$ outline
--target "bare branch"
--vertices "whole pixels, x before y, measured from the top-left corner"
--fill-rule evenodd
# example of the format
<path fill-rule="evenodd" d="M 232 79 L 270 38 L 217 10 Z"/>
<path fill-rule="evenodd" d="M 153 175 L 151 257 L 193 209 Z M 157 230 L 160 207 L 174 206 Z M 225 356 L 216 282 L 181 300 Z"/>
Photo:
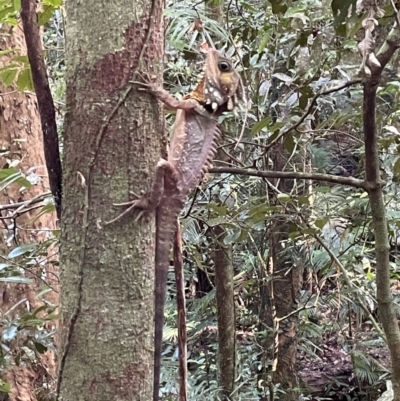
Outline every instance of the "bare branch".
<path fill-rule="evenodd" d="M 400 47 L 400 28 L 397 23 L 394 26 L 389 33 L 385 41 L 377 53 L 377 58 L 381 66 L 381 67 L 372 71 L 375 77 L 380 75 L 383 69 L 389 61 L 393 55 L 396 50 Z M 397 13 L 396 22 L 399 19 L 399 18 Z"/>
<path fill-rule="evenodd" d="M 336 184 L 345 185 L 363 189 L 367 191 L 369 188 L 365 181 L 351 177 L 344 177 L 327 174 L 315 173 L 293 172 L 271 171 L 260 171 L 252 169 L 223 167 L 214 167 L 209 169 L 209 173 L 221 174 L 226 173 L 269 178 L 292 179 L 303 179 L 328 182 Z"/>
<path fill-rule="evenodd" d="M 25 208 L 30 205 L 32 205 L 41 202 L 46 198 L 50 196 L 52 194 L 49 192 L 45 192 L 47 193 L 40 194 L 32 198 L 22 202 L 14 203 L 10 204 L 0 205 L 0 211 L 3 210 L 12 210 L 16 209 Z"/>

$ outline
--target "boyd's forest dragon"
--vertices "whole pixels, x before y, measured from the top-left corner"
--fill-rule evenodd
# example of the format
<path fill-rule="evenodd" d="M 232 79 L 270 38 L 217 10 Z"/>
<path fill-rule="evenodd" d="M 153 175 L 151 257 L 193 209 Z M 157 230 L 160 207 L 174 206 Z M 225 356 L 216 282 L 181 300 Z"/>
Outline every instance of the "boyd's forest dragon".
<path fill-rule="evenodd" d="M 145 212 L 156 212 L 155 285 L 155 324 L 154 379 L 153 400 L 158 401 L 160 378 L 163 327 L 167 277 L 169 265 L 169 255 L 173 240 L 173 235 L 176 229 L 178 216 L 190 191 L 196 187 L 209 166 L 216 150 L 215 143 L 220 134 L 218 127 L 218 118 L 223 112 L 233 110 L 239 101 L 244 101 L 245 97 L 243 85 L 239 74 L 234 68 L 231 61 L 213 49 L 208 49 L 203 76 L 194 90 L 179 101 L 166 91 L 150 83 L 138 83 L 164 103 L 167 109 L 177 109 L 176 119 L 171 136 L 169 153 L 167 160 L 161 159 L 157 165 L 152 191 L 149 195 L 140 197 L 130 202 L 118 205 L 128 207 L 114 222 L 133 209 L 140 209 L 139 217 Z"/>

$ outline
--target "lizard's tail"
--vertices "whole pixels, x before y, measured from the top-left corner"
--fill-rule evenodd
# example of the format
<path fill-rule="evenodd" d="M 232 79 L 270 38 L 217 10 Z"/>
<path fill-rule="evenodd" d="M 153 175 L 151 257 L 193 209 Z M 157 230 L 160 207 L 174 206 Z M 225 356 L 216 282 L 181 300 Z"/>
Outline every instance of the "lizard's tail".
<path fill-rule="evenodd" d="M 165 212 L 158 210 L 157 213 L 160 212 L 161 216 L 157 216 L 157 220 L 161 217 L 164 221 L 163 222 L 157 221 L 155 259 L 155 321 L 154 344 L 154 369 L 153 392 L 153 401 L 159 401 L 159 396 L 162 346 L 164 319 L 164 310 L 166 294 L 167 280 L 169 265 L 169 255 L 173 240 L 173 235 L 176 229 L 177 217 L 172 218 L 171 214 L 165 214 Z M 170 220 L 168 222 L 164 220 Z"/>

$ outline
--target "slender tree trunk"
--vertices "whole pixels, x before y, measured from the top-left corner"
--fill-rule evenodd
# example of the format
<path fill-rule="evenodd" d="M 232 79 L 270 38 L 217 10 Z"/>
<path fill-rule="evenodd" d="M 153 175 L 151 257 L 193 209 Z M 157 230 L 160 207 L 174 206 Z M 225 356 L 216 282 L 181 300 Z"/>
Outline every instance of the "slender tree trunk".
<path fill-rule="evenodd" d="M 154 245 L 155 228 L 153 214 L 136 222 L 132 214 L 110 225 L 104 225 L 121 211 L 113 207 L 113 203 L 126 202 L 131 198 L 130 192 L 148 191 L 152 183 L 156 164 L 159 158 L 164 119 L 161 105 L 149 94 L 137 90 L 129 81 L 141 79 L 137 72 L 161 75 L 163 55 L 163 2 L 157 0 L 136 2 L 125 0 L 109 1 L 88 0 L 67 2 L 68 21 L 66 35 L 67 91 L 64 147 L 65 155 L 63 187 L 64 191 L 62 215 L 61 261 L 63 352 L 60 361 L 59 396 L 63 401 L 90 400 L 150 400 L 152 391 Z"/>
<path fill-rule="evenodd" d="M 381 65 L 380 68 L 373 68 L 371 76 L 365 80 L 364 87 L 363 117 L 365 144 L 366 183 L 369 187 L 369 197 L 371 204 L 371 210 L 375 239 L 376 272 L 377 298 L 380 317 L 390 352 L 392 365 L 392 379 L 394 394 L 394 401 L 400 401 L 400 333 L 396 310 L 390 290 L 390 273 L 389 254 L 390 250 L 385 207 L 383 189 L 384 184 L 380 176 L 379 146 L 376 125 L 376 93 L 383 68 L 393 55 L 395 50 L 400 47 L 399 38 L 399 27 L 395 27 L 389 34 L 387 39 L 381 48 L 377 55 Z"/>
<path fill-rule="evenodd" d="M 41 127 L 37 107 L 35 95 L 19 92 L 13 87 L 6 88 L 1 84 L 0 109 L 0 148 L 9 150 L 8 154 L 0 158 L 1 169 L 12 160 L 20 160 L 18 167 L 24 174 L 36 174 L 37 183 L 27 190 L 20 191 L 19 186 L 11 185 L 0 194 L 0 205 L 27 201 L 50 190 L 45 165 Z M 54 354 L 49 351 L 42 355 L 37 354 L 35 364 L 24 361 L 18 365 L 13 363 L 3 378 L 11 384 L 10 401 L 46 399 L 55 388 L 56 367 Z M 43 304 L 36 296 L 44 285 L 39 277 L 46 277 L 47 283 L 57 290 L 58 282 L 55 268 L 50 262 L 31 269 L 26 275 L 33 280 L 33 284 L 27 285 L 0 282 L 0 314 L 10 321 L 28 311 L 32 311 Z M 14 247 L 34 242 L 40 242 L 52 236 L 50 231 L 56 228 L 56 213 L 45 214 L 33 223 L 28 223 L 40 209 L 36 209 L 13 216 L 15 209 L 1 211 L 3 235 L 0 240 L 0 255 L 6 256 Z M 8 64 L 13 56 L 26 54 L 24 37 L 21 27 L 15 27 L 11 32 L 9 27 L 2 27 L 0 42 L 1 49 L 21 48 L 21 53 L 2 56 L 0 60 L 0 68 Z M 9 343 L 13 356 L 20 352 L 21 342 L 17 335 L 16 341 Z M 48 302 L 58 305 L 58 293 L 51 292 L 46 295 Z M 51 253 L 56 254 L 56 250 L 52 248 Z M 5 323 L 1 327 L 5 329 Z"/>
<path fill-rule="evenodd" d="M 220 226 L 214 227 L 214 233 L 216 237 L 216 246 L 214 258 L 215 268 L 216 301 L 217 305 L 218 333 L 219 355 L 218 354 L 219 376 L 219 385 L 223 390 L 221 395 L 223 399 L 232 399 L 228 396 L 233 392 L 236 375 L 236 343 L 235 316 L 233 271 L 232 254 L 232 245 L 224 246 L 222 241 L 226 235 L 225 230 Z"/>
<path fill-rule="evenodd" d="M 280 400 L 293 401 L 298 399 L 298 383 L 297 372 L 295 368 L 297 352 L 297 331 L 299 319 L 297 314 L 291 314 L 296 310 L 302 282 L 302 268 L 294 265 L 291 253 L 286 251 L 282 245 L 287 239 L 289 223 L 285 217 L 276 216 L 271 219 L 268 229 L 268 246 L 269 250 L 268 271 L 265 266 L 261 273 L 262 283 L 260 290 L 261 301 L 260 314 L 261 330 L 266 333 L 266 338 L 263 362 L 264 368 L 260 373 L 260 382 L 269 393 L 268 397 L 266 391 L 262 394 L 262 400 L 270 400 L 274 385 L 279 384 L 284 392 L 278 395 Z M 281 146 L 275 148 L 273 156 L 275 170 L 283 170 L 286 162 L 285 150 L 282 142 Z M 277 179 L 273 184 L 281 190 L 288 193 L 292 187 L 292 181 L 279 182 Z M 271 365 L 267 367 L 267 361 L 272 361 Z M 290 314 L 288 318 L 284 317 Z"/>

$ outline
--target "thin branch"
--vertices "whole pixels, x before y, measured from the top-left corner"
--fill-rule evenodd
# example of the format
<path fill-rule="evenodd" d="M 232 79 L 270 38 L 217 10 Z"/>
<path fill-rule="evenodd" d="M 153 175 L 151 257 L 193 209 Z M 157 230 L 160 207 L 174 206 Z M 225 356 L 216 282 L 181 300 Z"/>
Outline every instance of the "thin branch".
<path fill-rule="evenodd" d="M 397 24 L 397 26 L 400 30 L 400 21 L 398 11 L 395 4 L 393 0 L 391 0 L 391 4 L 393 8 L 394 12 L 395 19 Z"/>
<path fill-rule="evenodd" d="M 61 218 L 62 177 L 62 170 L 59 149 L 59 145 L 54 104 L 50 89 L 43 55 L 42 42 L 40 37 L 36 11 L 36 0 L 22 0 L 21 5 L 21 16 L 27 49 L 28 56 L 31 68 L 32 76 L 36 94 L 43 135 L 44 151 L 49 180 L 51 191 L 54 197 L 58 219 Z"/>
<path fill-rule="evenodd" d="M 0 211 L 3 210 L 11 210 L 18 209 L 21 207 L 26 207 L 29 205 L 35 204 L 41 202 L 51 194 L 50 192 L 46 192 L 38 195 L 26 201 L 15 203 L 10 204 L 0 205 Z"/>
<path fill-rule="evenodd" d="M 209 169 L 209 173 L 220 174 L 224 173 L 260 177 L 287 179 L 303 179 L 328 182 L 336 184 L 345 185 L 363 189 L 367 191 L 369 188 L 368 184 L 362 180 L 350 177 L 344 177 L 327 174 L 315 173 L 293 172 L 271 171 L 260 171 L 252 169 L 225 167 L 214 167 Z"/>
<path fill-rule="evenodd" d="M 283 137 L 287 135 L 290 131 L 294 130 L 302 124 L 307 117 L 311 112 L 316 103 L 317 99 L 322 96 L 337 92 L 345 88 L 362 83 L 361 78 L 356 80 L 348 81 L 341 85 L 321 92 L 315 95 L 312 99 L 304 114 L 300 118 L 297 122 L 282 132 L 269 144 L 265 147 L 267 151 L 272 147 Z"/>
<path fill-rule="evenodd" d="M 372 78 L 379 79 L 382 71 L 386 65 L 392 57 L 394 53 L 400 46 L 400 26 L 396 22 L 395 26 L 391 30 L 388 35 L 385 41 L 377 53 L 376 56 L 380 64 L 380 67 L 376 67 L 372 69 Z M 398 21 L 398 16 L 396 12 L 397 17 L 395 21 Z"/>

